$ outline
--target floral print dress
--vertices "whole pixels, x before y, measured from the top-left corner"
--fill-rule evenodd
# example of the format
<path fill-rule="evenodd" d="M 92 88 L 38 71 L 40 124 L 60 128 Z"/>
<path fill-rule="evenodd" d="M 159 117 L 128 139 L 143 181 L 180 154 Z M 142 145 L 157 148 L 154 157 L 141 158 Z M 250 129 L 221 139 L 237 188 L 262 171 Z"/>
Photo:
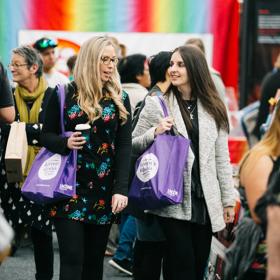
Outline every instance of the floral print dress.
<path fill-rule="evenodd" d="M 89 135 L 86 140 L 83 149 L 79 150 L 78 149 L 76 195 L 70 199 L 56 204 L 51 209 L 50 213 L 52 217 L 59 218 L 65 218 L 100 225 L 108 224 L 114 222 L 116 217 L 112 213 L 111 205 L 112 195 L 115 193 L 127 195 L 128 172 L 123 171 L 128 170 L 131 148 L 131 123 L 130 116 L 124 125 L 121 125 L 119 118 L 118 108 L 109 96 L 104 95 L 100 103 L 102 110 L 102 116 L 92 123 Z M 74 131 L 77 124 L 85 123 L 89 122 L 87 116 L 81 109 L 77 103 L 75 96 L 76 87 L 73 82 L 68 87 L 69 91 L 66 97 L 64 113 L 64 120 L 66 131 Z M 53 124 L 59 123 L 59 120 L 54 120 L 54 114 L 50 114 L 46 118 L 45 140 L 48 144 L 49 131 L 54 130 Z M 130 112 L 129 100 L 127 94 L 123 91 L 122 99 L 127 110 Z M 56 93 L 56 100 L 52 99 L 49 103 L 53 103 L 54 108 L 58 108 Z M 67 149 L 65 140 L 61 151 Z M 51 150 L 51 147 L 46 146 Z"/>

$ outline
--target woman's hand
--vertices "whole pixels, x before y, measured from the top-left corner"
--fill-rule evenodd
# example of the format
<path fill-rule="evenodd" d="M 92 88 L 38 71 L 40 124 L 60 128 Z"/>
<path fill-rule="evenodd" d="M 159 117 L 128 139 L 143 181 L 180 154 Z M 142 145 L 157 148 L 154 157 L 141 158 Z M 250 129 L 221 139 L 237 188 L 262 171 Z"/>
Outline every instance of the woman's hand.
<path fill-rule="evenodd" d="M 127 205 L 128 201 L 128 200 L 127 196 L 126 196 L 119 194 L 114 194 L 112 198 L 112 211 L 114 214 L 117 213 L 121 212 Z"/>
<path fill-rule="evenodd" d="M 162 134 L 167 131 L 170 131 L 174 123 L 173 118 L 169 116 L 167 117 L 162 119 L 158 125 L 155 131 L 155 136 L 160 135 L 158 134 Z"/>
<path fill-rule="evenodd" d="M 83 146 L 86 142 L 85 138 L 81 136 L 81 132 L 75 132 L 68 138 L 67 143 L 67 147 L 72 150 L 78 150 L 83 148 Z"/>
<path fill-rule="evenodd" d="M 234 221 L 235 213 L 234 207 L 230 206 L 231 207 L 225 207 L 224 210 L 224 219 L 225 223 L 232 223 Z"/>

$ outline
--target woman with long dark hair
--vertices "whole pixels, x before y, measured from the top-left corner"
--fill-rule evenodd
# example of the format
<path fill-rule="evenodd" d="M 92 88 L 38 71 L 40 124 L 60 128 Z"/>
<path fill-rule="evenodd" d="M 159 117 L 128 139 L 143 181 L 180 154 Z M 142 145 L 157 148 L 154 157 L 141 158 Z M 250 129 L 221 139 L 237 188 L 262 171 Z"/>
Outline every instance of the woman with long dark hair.
<path fill-rule="evenodd" d="M 202 52 L 193 46 L 183 46 L 178 48 L 173 52 L 170 62 L 169 73 L 172 85 L 170 89 L 164 96 L 169 112 L 169 117 L 164 118 L 158 97 L 147 97 L 145 106 L 141 113 L 137 124 L 133 132 L 133 150 L 140 152 L 145 150 L 154 140 L 157 135 L 164 133 L 172 128 L 175 133 L 191 140 L 191 145 L 184 172 L 184 196 L 183 203 L 149 211 L 158 217 L 159 222 L 167 241 L 167 268 L 170 280 L 185 279 L 195 280 L 202 279 L 210 250 L 212 233 L 223 229 L 226 223 L 233 222 L 235 199 L 232 178 L 232 172 L 229 160 L 228 140 L 229 125 L 225 106 L 219 97 L 210 75 L 207 63 Z"/>

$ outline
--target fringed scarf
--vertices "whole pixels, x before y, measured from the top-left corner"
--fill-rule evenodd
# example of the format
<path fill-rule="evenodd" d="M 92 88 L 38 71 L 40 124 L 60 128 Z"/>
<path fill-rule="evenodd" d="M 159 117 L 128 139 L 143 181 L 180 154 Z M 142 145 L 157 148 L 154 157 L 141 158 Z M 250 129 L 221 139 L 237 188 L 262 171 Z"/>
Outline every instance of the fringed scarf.
<path fill-rule="evenodd" d="M 15 90 L 15 96 L 16 104 L 19 114 L 21 122 L 30 123 L 39 123 L 39 114 L 45 92 L 47 88 L 47 84 L 44 78 L 39 78 L 39 83 L 35 91 L 31 93 L 21 86 L 17 86 Z M 40 149 L 40 147 L 29 145 L 28 147 L 28 151 L 26 164 L 24 172 L 24 177 L 26 177 L 32 165 L 34 159 Z M 30 111 L 27 102 L 34 102 Z"/>

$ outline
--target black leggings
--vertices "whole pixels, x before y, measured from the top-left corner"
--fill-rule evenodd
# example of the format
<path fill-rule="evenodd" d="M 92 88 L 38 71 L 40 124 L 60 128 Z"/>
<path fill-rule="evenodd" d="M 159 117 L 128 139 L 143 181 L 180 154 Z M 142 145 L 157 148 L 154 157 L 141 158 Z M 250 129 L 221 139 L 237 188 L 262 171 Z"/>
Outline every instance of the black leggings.
<path fill-rule="evenodd" d="M 52 235 L 47 234 L 44 232 L 33 227 L 31 227 L 31 239 L 33 244 L 34 250 L 34 255 L 36 270 L 35 279 L 38 280 L 51 280 L 53 276 L 53 263 L 54 259 L 53 246 Z"/>
<path fill-rule="evenodd" d="M 166 269 L 165 261 L 166 247 L 166 241 L 144 241 L 136 240 L 134 247 L 134 253 L 133 274 L 134 280 L 158 280 L 160 279 L 162 267 L 163 267 L 163 280 L 169 280 L 168 275 Z"/>
<path fill-rule="evenodd" d="M 210 251 L 212 235 L 211 226 L 210 224 L 206 225 L 199 225 L 197 224 L 175 219 L 159 217 L 159 222 L 167 240 L 167 248 L 166 265 L 168 273 L 168 280 L 188 279 L 189 280 L 202 280 L 207 263 Z"/>
<path fill-rule="evenodd" d="M 53 220 L 56 230 L 58 239 L 60 256 L 60 280 L 102 280 L 103 272 L 103 264 L 105 251 L 111 225 L 94 225 L 68 219 L 62 219 L 58 218 Z"/>

